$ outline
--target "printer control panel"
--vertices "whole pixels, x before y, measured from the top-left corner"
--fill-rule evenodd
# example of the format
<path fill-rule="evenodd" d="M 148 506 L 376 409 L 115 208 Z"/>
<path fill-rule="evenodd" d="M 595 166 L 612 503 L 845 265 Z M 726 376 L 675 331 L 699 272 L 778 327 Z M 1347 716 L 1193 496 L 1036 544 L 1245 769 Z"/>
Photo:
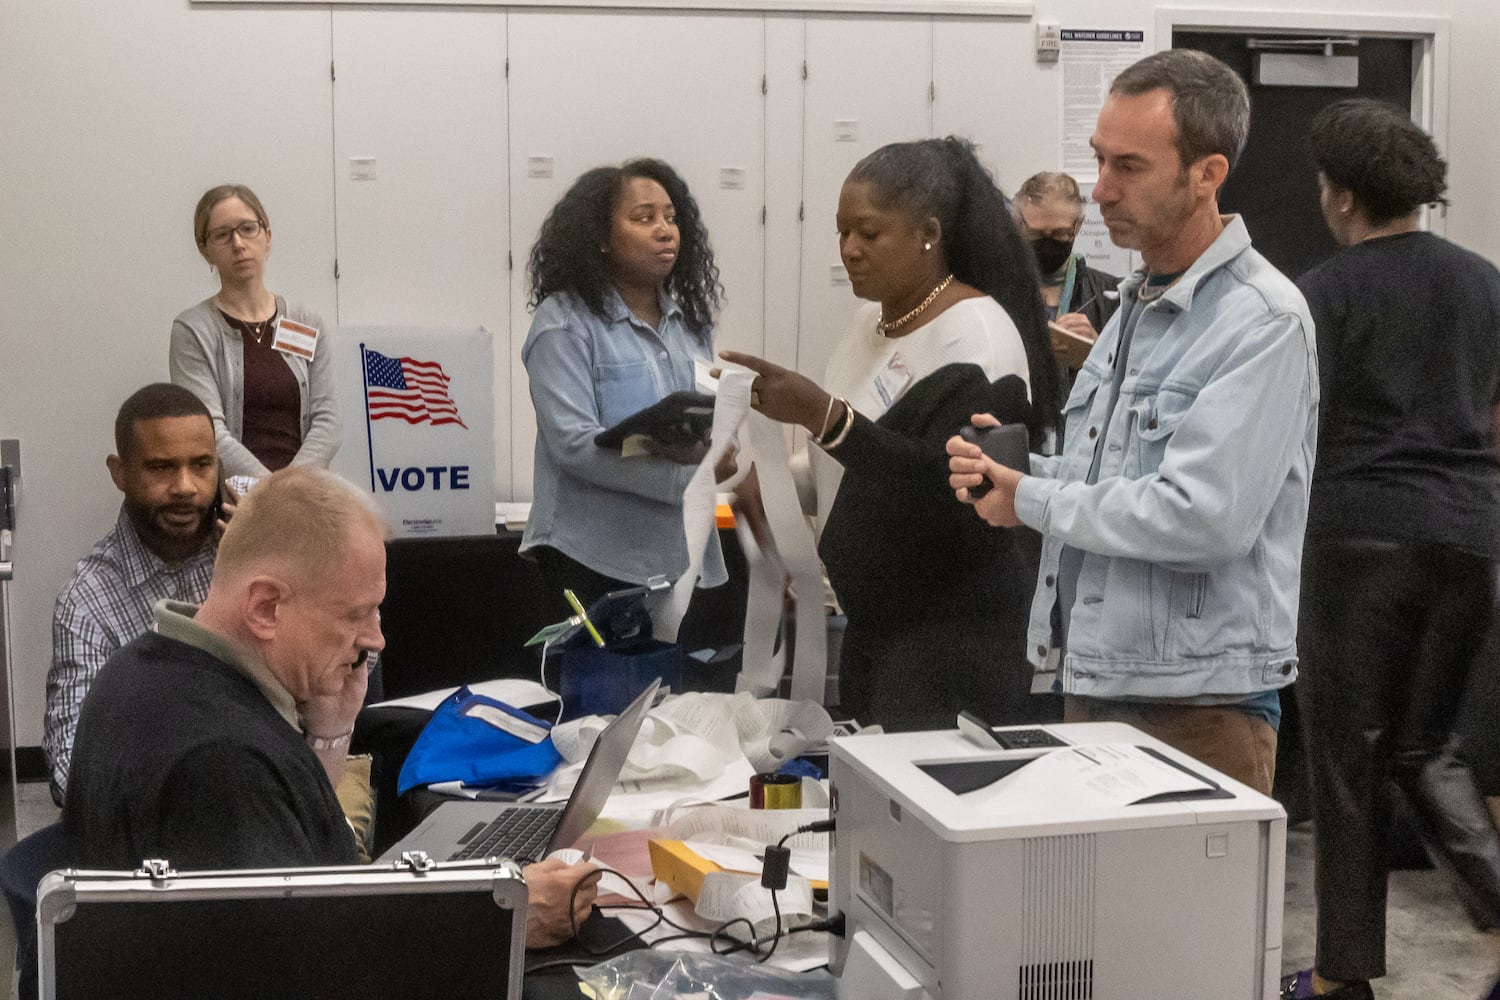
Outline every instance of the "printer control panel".
<path fill-rule="evenodd" d="M 1013 750 L 1066 747 L 1068 743 L 1042 729 L 1036 728 L 1026 728 L 1028 729 L 992 730 L 993 737 L 1004 750 Z"/>

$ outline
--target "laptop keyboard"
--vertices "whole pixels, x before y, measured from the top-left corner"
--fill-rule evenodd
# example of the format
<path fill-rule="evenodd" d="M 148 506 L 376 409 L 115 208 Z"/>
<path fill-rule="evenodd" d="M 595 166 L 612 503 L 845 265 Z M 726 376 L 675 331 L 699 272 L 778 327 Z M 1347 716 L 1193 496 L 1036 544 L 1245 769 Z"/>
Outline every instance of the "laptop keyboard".
<path fill-rule="evenodd" d="M 503 812 L 447 859 L 451 861 L 486 857 L 493 854 L 505 856 L 518 861 L 536 861 L 543 855 L 561 815 L 561 809 L 543 807 L 517 807 Z"/>

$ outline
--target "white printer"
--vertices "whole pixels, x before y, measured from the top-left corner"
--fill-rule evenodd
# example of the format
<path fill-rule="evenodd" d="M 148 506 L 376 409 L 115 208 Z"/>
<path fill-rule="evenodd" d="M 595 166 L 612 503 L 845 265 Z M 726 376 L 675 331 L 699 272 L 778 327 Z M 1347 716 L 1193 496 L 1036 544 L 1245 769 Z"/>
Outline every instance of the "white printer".
<path fill-rule="evenodd" d="M 835 829 L 830 876 L 833 910 L 846 918 L 845 937 L 836 939 L 831 964 L 844 977 L 844 996 L 866 1000 L 1263 1000 L 1274 997 L 1280 975 L 1286 815 L 1279 804 L 1124 724 L 1089 723 L 994 729 L 1003 748 L 985 749 L 955 731 L 844 737 L 833 742 L 830 756 Z"/>

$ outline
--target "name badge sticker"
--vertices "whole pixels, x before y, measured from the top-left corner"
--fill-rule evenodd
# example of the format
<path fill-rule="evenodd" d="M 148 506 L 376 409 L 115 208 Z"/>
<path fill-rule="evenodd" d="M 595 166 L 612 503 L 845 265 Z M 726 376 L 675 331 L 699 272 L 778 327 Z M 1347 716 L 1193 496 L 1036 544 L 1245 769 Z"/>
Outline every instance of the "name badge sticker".
<path fill-rule="evenodd" d="M 276 350 L 302 358 L 309 362 L 313 360 L 317 347 L 318 329 L 283 317 L 279 317 L 272 346 Z"/>
<path fill-rule="evenodd" d="M 887 409 L 900 398 L 913 382 L 913 376 L 904 359 L 899 353 L 894 353 L 885 367 L 875 378 L 874 387 Z"/>

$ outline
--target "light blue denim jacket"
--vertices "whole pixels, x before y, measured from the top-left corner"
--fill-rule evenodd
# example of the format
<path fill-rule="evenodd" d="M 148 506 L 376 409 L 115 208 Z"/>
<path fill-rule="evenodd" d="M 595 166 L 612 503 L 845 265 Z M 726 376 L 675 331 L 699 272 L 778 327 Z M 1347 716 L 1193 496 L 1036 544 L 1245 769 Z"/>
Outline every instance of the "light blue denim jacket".
<path fill-rule="evenodd" d="M 597 433 L 673 392 L 694 389 L 694 358 L 712 359 L 712 340 L 688 330 L 680 305 L 663 293 L 661 324 L 655 330 L 634 316 L 612 288 L 605 294 L 602 317 L 571 292 L 550 295 L 537 308 L 522 351 L 537 419 L 532 506 L 521 548 L 549 545 L 601 574 L 637 584 L 656 574 L 676 579 L 689 565 L 683 526 L 683 494 L 695 468 L 652 457 L 624 458 L 593 443 Z M 700 579 L 702 586 L 716 586 L 727 579 L 717 535 L 711 533 Z"/>
<path fill-rule="evenodd" d="M 1123 306 L 1098 338 L 1065 405 L 1065 448 L 1059 456 L 1032 456 L 1032 475 L 1022 480 L 1015 499 L 1019 519 L 1046 535 L 1028 636 L 1033 661 L 1041 663 L 1049 648 L 1060 551 L 1065 544 L 1084 553 L 1059 677 L 1066 693 L 1120 699 L 1252 694 L 1285 686 L 1295 679 L 1300 562 L 1314 458 L 1318 393 L 1314 329 L 1305 302 L 1295 286 L 1254 250 L 1242 220 L 1229 216 L 1225 230 L 1162 297 L 1146 305 L 1132 301 L 1145 275 L 1139 271 L 1121 283 Z M 1140 313 L 1117 405 L 1107 427 L 1101 427 L 1124 316 L 1132 304 Z M 1095 484 L 1085 483 L 1096 446 L 1104 449 Z"/>

